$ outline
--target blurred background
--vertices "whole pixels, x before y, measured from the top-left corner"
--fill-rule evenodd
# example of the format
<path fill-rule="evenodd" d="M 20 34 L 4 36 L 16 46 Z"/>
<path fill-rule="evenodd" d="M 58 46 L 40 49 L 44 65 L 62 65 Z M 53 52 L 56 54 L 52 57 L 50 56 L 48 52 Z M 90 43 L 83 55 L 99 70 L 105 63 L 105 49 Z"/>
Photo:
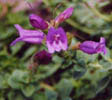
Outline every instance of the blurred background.
<path fill-rule="evenodd" d="M 112 96 L 112 0 L 0 0 L 0 100 L 111 100 Z M 28 43 L 20 42 L 13 46 L 10 46 L 10 43 L 18 37 L 17 31 L 14 26 L 14 24 L 20 24 L 23 28 L 28 29 L 35 29 L 30 25 L 28 16 L 32 13 L 36 14 L 48 21 L 55 18 L 57 15 L 65 9 L 71 6 L 75 8 L 72 16 L 67 20 L 63 23 L 61 25 L 67 33 L 68 32 L 74 35 L 74 37 L 71 44 L 73 44 L 87 40 L 99 41 L 100 37 L 106 37 L 106 44 L 108 53 L 105 55 L 101 54 L 89 55 L 84 53 L 80 51 L 68 51 L 69 55 L 65 54 L 66 56 L 61 55 L 57 53 L 53 55 L 52 63 L 47 65 L 41 65 L 36 68 L 35 71 L 30 71 L 29 67 L 31 60 L 32 55 L 38 51 L 45 49 L 47 49 L 43 46 L 35 45 Z"/>

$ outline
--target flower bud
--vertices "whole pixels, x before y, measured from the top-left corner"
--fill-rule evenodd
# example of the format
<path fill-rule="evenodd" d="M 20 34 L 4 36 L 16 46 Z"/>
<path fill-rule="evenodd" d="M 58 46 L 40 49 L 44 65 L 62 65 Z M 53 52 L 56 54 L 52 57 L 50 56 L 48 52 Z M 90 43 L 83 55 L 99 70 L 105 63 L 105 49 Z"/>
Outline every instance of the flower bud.
<path fill-rule="evenodd" d="M 43 30 L 48 28 L 48 26 L 47 22 L 42 19 L 42 18 L 34 14 L 31 14 L 29 17 L 30 22 L 33 27 Z"/>
<path fill-rule="evenodd" d="M 45 65 L 50 63 L 52 59 L 52 55 L 46 51 L 44 50 L 41 51 L 35 54 L 34 58 L 34 62 L 37 62 L 39 64 L 44 64 Z"/>
<path fill-rule="evenodd" d="M 60 15 L 56 17 L 55 20 L 56 23 L 60 23 L 64 21 L 69 18 L 72 14 L 74 9 L 75 8 L 72 7 L 65 9 L 62 13 L 58 14 Z"/>

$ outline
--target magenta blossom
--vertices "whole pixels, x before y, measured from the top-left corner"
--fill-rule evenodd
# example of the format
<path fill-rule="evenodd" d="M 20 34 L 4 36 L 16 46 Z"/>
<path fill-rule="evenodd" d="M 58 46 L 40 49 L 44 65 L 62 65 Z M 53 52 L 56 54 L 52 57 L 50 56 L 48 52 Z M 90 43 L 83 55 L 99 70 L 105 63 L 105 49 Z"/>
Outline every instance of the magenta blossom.
<path fill-rule="evenodd" d="M 42 19 L 42 18 L 34 14 L 31 14 L 29 17 L 30 22 L 33 27 L 43 30 L 48 28 L 48 26 L 47 22 Z"/>
<path fill-rule="evenodd" d="M 74 9 L 75 8 L 72 7 L 65 9 L 62 13 L 58 14 L 60 15 L 56 17 L 55 20 L 56 23 L 60 23 L 64 21 L 69 18 L 72 14 Z"/>
<path fill-rule="evenodd" d="M 48 33 L 46 37 L 46 42 L 48 49 L 49 53 L 54 53 L 56 51 L 58 52 L 62 50 L 67 50 L 68 47 L 67 38 L 65 31 L 61 27 L 56 29 L 53 27 L 57 27 L 58 25 L 59 24 L 70 17 L 71 16 L 73 12 L 73 8 L 71 7 L 69 8 L 68 8 L 61 13 L 60 14 L 59 16 L 58 16 L 52 21 L 50 21 L 51 23 L 49 23 L 45 21 L 40 17 L 34 14 L 31 14 L 29 17 L 30 22 L 33 27 L 34 27 L 39 29 L 41 29 L 39 30 L 29 30 L 23 29 L 20 25 L 16 24 L 15 26 L 16 28 L 19 32 L 20 37 L 19 37 L 10 44 L 13 45 L 17 43 L 15 42 L 23 41 L 31 43 L 37 43 L 35 44 L 41 43 L 44 38 L 44 33 L 41 31 L 39 31 L 42 30 L 47 29 L 48 29 Z M 54 23 L 52 23 L 53 21 Z"/>
<path fill-rule="evenodd" d="M 34 57 L 34 61 L 38 63 L 39 64 L 49 64 L 50 63 L 52 59 L 52 55 L 46 51 L 44 50 L 41 51 L 36 53 Z"/>
<path fill-rule="evenodd" d="M 41 43 L 44 37 L 44 35 L 42 31 L 38 30 L 29 30 L 23 29 L 20 25 L 16 24 L 15 25 L 15 26 L 19 33 L 20 37 L 19 37 L 11 43 L 11 45 L 15 45 L 17 43 L 15 42 L 23 41 L 31 43 L 36 43 L 37 44 Z"/>
<path fill-rule="evenodd" d="M 80 44 L 80 50 L 86 53 L 90 54 L 94 54 L 103 52 L 105 55 L 107 52 L 105 44 L 105 38 L 101 37 L 100 40 L 100 42 L 88 41 L 86 41 Z"/>
<path fill-rule="evenodd" d="M 54 53 L 56 50 L 58 52 L 62 50 L 67 50 L 67 46 L 68 48 L 67 43 L 67 37 L 65 31 L 64 32 L 63 28 L 60 27 L 56 29 L 52 27 L 48 30 L 47 40 L 46 41 L 48 49 L 48 50 L 50 53 Z"/>

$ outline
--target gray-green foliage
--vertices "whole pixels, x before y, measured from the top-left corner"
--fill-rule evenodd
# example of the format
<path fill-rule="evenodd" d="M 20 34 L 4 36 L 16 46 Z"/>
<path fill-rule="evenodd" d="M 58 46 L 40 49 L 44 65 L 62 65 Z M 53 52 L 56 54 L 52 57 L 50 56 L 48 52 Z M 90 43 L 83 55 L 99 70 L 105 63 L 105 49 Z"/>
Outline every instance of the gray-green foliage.
<path fill-rule="evenodd" d="M 53 61 L 48 65 L 41 65 L 36 68 L 38 69 L 33 72 L 27 68 L 31 62 L 31 56 L 38 51 L 44 48 L 46 47 L 41 47 L 38 45 L 34 45 L 23 43 L 18 43 L 14 46 L 10 48 L 10 44 L 18 35 L 16 29 L 14 28 L 14 24 L 19 24 L 23 27 L 29 29 L 33 28 L 29 25 L 28 18 L 28 13 L 22 12 L 14 13 L 10 12 L 10 6 L 9 11 L 3 19 L 0 19 L 0 100 L 31 100 L 29 99 L 36 100 L 87 100 L 96 97 L 100 93 L 104 92 L 108 85 L 112 83 L 111 77 L 112 69 L 112 38 L 111 40 L 112 34 L 112 21 L 108 21 L 92 12 L 85 4 L 88 0 L 51 0 L 43 0 L 43 6 L 41 6 L 45 8 L 54 9 L 59 3 L 63 3 L 60 8 L 56 10 L 56 14 L 62 11 L 66 8 L 70 6 L 74 6 L 74 12 L 71 18 L 66 21 L 66 24 L 71 25 L 72 29 L 80 30 L 84 34 L 89 34 L 89 38 L 96 37 L 105 36 L 107 41 L 107 47 L 108 51 L 106 55 L 101 54 L 89 55 L 84 53 L 80 51 L 70 51 L 58 54 L 53 54 Z M 101 9 L 102 3 L 96 5 L 97 10 L 103 15 L 107 15 L 106 13 L 102 13 Z M 80 41 L 74 37 L 75 43 Z M 108 17 L 109 19 L 112 15 L 110 14 Z M 110 85 L 110 92 L 112 88 Z M 1 12 L 1 6 L 0 9 Z M 64 24 L 61 25 L 64 26 Z"/>

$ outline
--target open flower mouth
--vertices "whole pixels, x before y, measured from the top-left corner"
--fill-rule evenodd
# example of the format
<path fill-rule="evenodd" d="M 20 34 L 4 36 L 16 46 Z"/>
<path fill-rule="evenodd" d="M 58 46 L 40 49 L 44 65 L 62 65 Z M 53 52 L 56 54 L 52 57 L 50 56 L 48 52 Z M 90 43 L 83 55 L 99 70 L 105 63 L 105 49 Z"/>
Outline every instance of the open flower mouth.
<path fill-rule="evenodd" d="M 60 35 L 59 34 L 55 34 L 54 37 L 54 43 L 55 41 L 58 45 L 60 39 Z"/>
<path fill-rule="evenodd" d="M 68 45 L 67 42 L 67 38 L 66 34 L 63 29 L 63 28 L 60 27 L 56 29 L 52 27 L 48 30 L 47 41 L 46 41 L 48 49 L 48 50 L 50 53 L 54 53 L 56 50 L 58 52 L 62 50 L 67 50 Z"/>

